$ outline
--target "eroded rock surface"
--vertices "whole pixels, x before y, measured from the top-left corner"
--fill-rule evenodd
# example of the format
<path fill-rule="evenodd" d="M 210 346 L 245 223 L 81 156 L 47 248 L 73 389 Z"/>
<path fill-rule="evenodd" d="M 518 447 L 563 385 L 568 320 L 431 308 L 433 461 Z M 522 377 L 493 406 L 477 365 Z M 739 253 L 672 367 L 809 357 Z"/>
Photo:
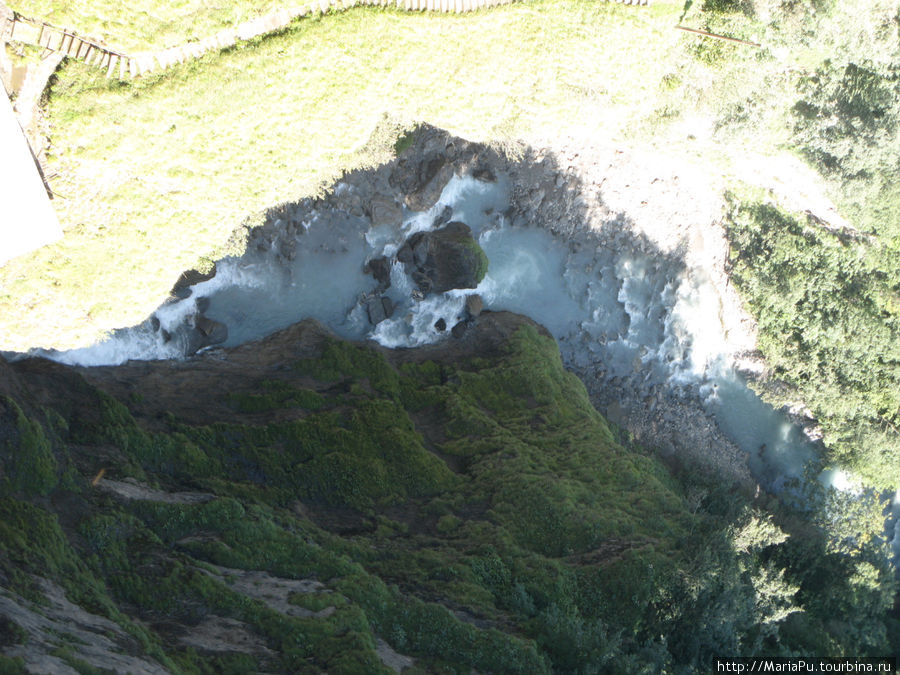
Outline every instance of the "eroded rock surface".
<path fill-rule="evenodd" d="M 77 673 L 69 662 L 73 657 L 96 668 L 116 672 L 126 672 L 138 675 L 157 675 L 170 672 L 160 664 L 144 656 L 134 656 L 140 650 L 137 641 L 120 626 L 106 618 L 89 612 L 68 600 L 65 591 L 58 585 L 44 578 L 34 578 L 45 603 L 37 606 L 17 593 L 14 589 L 0 587 L 0 615 L 13 622 L 24 635 L 20 638 L 21 644 L 6 647 L 1 651 L 10 658 L 20 657 L 29 671 L 35 673 Z M 60 650 L 71 656 L 68 660 L 60 656 Z"/>

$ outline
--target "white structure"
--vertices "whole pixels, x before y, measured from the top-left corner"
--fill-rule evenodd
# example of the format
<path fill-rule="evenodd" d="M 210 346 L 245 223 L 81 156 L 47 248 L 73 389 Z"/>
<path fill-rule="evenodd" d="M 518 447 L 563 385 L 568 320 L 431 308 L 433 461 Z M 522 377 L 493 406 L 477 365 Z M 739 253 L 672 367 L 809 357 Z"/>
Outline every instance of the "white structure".
<path fill-rule="evenodd" d="M 4 96 L 0 96 L 0 266 L 17 256 L 34 250 L 61 238 L 62 231 L 25 136 L 22 131 L 5 90 L 0 86 Z"/>

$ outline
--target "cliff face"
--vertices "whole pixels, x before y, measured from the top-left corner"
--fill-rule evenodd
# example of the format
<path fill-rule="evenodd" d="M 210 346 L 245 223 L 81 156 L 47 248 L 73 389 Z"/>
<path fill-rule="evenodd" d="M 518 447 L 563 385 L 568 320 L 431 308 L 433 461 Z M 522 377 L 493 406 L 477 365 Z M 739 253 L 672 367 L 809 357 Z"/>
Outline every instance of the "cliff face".
<path fill-rule="evenodd" d="M 422 349 L 393 351 L 339 340 L 314 321 L 304 321 L 257 343 L 205 353 L 183 361 L 133 363 L 109 368 L 74 369 L 41 360 L 0 363 L 0 616 L 0 667 L 38 671 L 225 672 L 377 672 L 410 668 L 415 672 L 545 672 L 552 668 L 601 667 L 643 628 L 646 608 L 680 555 L 676 548 L 693 523 L 677 487 L 655 459 L 620 445 L 577 378 L 563 369 L 557 346 L 541 327 L 519 315 L 484 312 L 460 338 Z M 641 660 L 663 658 L 651 650 Z"/>

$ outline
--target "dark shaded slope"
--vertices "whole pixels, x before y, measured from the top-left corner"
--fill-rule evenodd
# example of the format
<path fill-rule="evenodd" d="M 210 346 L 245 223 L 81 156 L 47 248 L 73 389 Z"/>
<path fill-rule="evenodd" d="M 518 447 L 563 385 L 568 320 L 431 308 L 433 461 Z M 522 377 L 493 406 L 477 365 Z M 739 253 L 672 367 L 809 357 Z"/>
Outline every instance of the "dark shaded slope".
<path fill-rule="evenodd" d="M 4 368 L 2 585 L 10 630 L 2 651 L 35 667 L 53 659 L 111 669 L 209 671 L 375 672 L 389 663 L 410 664 L 390 647 L 415 659 L 418 668 L 538 673 L 552 666 L 547 637 L 550 614 L 588 626 L 602 601 L 614 606 L 622 584 L 654 563 L 664 569 L 689 519 L 674 486 L 657 462 L 619 447 L 576 378 L 563 370 L 555 344 L 543 330 L 521 316 L 485 313 L 462 338 L 425 349 L 395 352 L 338 341 L 313 322 L 304 322 L 260 342 L 179 362 L 148 362 L 78 371 L 37 359 Z M 64 596 L 88 611 L 66 629 L 27 621 L 29 601 Z M 103 649 L 86 648 L 77 631 L 102 620 L 117 639 Z M 606 636 L 613 654 L 613 637 L 593 628 L 584 657 L 603 662 Z"/>
<path fill-rule="evenodd" d="M 306 672 L 373 673 L 405 668 L 415 672 L 655 672 L 684 666 L 684 672 L 704 672 L 717 654 L 847 653 L 850 648 L 879 654 L 888 640 L 882 609 L 893 588 L 870 558 L 831 548 L 821 532 L 772 504 L 775 520 L 726 486 L 688 476 L 687 496 L 656 459 L 631 443 L 625 448 L 590 403 L 582 382 L 563 369 L 557 346 L 541 327 L 516 314 L 483 312 L 459 338 L 420 349 L 395 351 L 337 340 L 315 322 L 305 321 L 258 342 L 174 362 L 138 362 L 110 368 L 74 369 L 40 359 L 0 366 L 0 672 L 45 672 L 69 667 L 81 672 Z"/>

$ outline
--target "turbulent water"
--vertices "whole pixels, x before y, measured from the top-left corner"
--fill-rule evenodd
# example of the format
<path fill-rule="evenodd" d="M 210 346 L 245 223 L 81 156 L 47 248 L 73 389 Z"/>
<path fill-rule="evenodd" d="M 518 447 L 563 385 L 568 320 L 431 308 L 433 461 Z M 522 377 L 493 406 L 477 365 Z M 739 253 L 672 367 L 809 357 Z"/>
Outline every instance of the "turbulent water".
<path fill-rule="evenodd" d="M 216 277 L 194 286 L 190 298 L 164 304 L 144 324 L 119 331 L 104 342 L 86 348 L 42 354 L 63 363 L 88 366 L 121 363 L 130 359 L 159 359 L 183 357 L 186 346 L 177 329 L 197 313 L 198 301 L 205 303 L 205 315 L 228 326 L 227 347 L 258 339 L 305 318 L 317 318 L 340 336 L 353 339 L 370 338 L 387 347 L 410 347 L 449 338 L 434 326 L 441 318 L 449 329 L 463 317 L 466 294 L 479 293 L 487 309 L 519 312 L 546 326 L 558 341 L 565 364 L 578 372 L 605 378 L 642 378 L 644 384 L 694 390 L 723 432 L 748 455 L 749 465 L 758 482 L 777 493 L 800 480 L 819 454 L 800 429 L 758 397 L 731 365 L 732 352 L 720 318 L 721 300 L 713 282 L 701 271 L 687 269 L 676 260 L 642 253 L 634 248 L 614 249 L 589 236 L 561 239 L 543 227 L 512 227 L 503 216 L 509 204 L 507 181 L 482 182 L 469 177 L 453 177 L 429 212 L 404 212 L 402 224 L 372 227 L 369 220 L 331 208 L 322 209 L 303 222 L 300 232 L 278 236 L 296 238 L 292 260 L 276 254 L 277 245 L 218 262 Z M 393 316 L 374 327 L 369 322 L 364 303 L 376 285 L 363 271 L 365 261 L 383 255 L 391 257 L 412 233 L 432 228 L 449 218 L 467 223 L 489 258 L 489 272 L 476 290 L 456 290 L 415 299 L 412 283 L 401 264 L 394 261 L 386 294 L 394 302 Z M 847 487 L 842 471 L 821 472 L 818 480 L 839 489 Z M 894 499 L 894 516 L 900 515 L 900 500 Z M 355 189 L 340 183 L 337 192 Z M 899 536 L 894 547 L 900 553 Z"/>

